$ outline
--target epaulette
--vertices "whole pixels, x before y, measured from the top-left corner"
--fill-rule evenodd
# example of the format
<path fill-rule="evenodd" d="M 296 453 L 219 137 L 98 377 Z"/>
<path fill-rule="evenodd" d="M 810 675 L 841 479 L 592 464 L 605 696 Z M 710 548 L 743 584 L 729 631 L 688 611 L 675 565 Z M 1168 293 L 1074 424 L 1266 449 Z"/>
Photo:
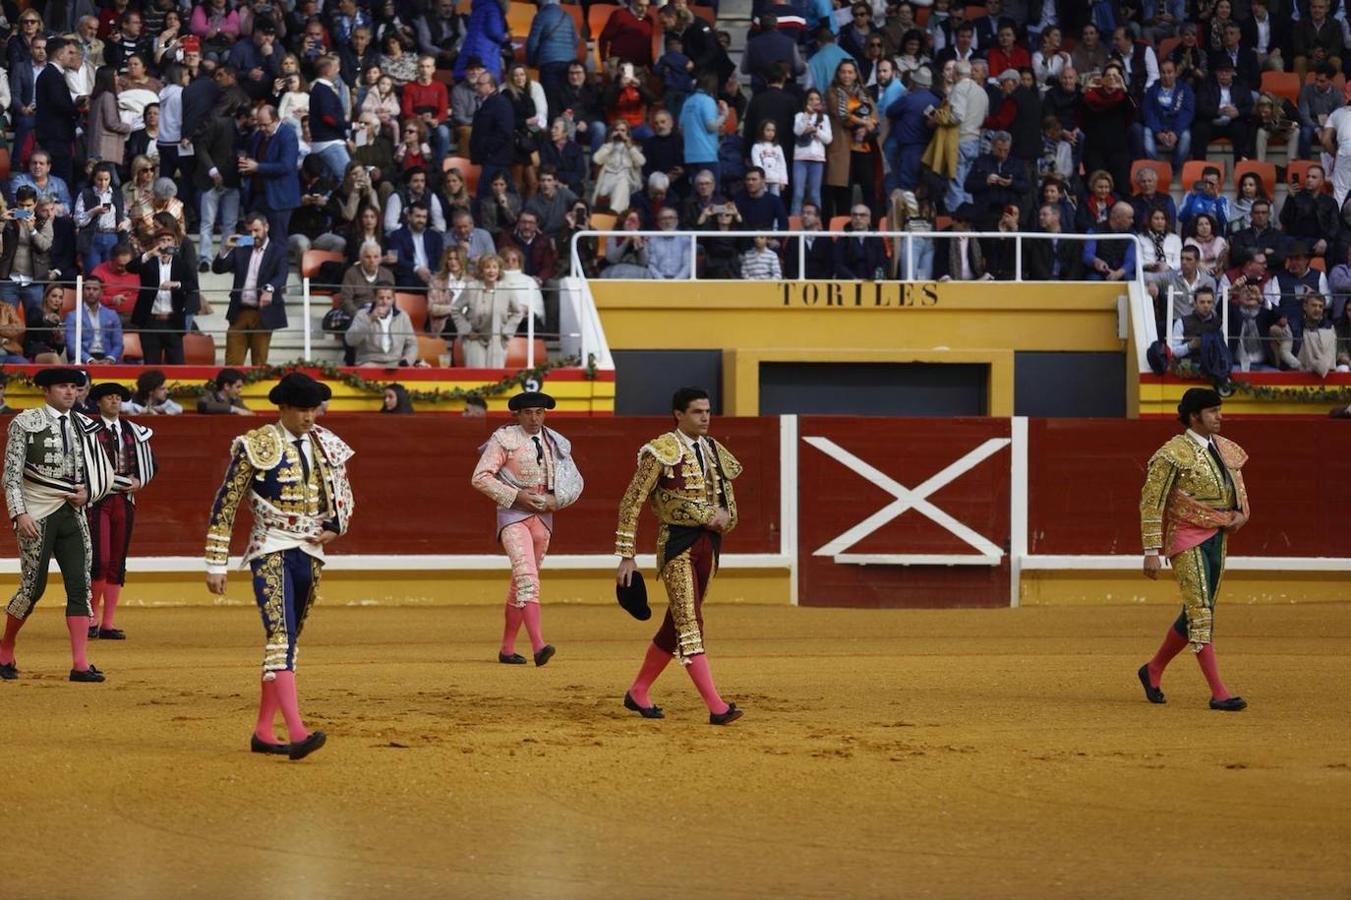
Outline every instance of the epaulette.
<path fill-rule="evenodd" d="M 103 429 L 102 420 L 93 418 L 78 412 L 72 411 L 73 422 L 83 434 L 93 434 Z"/>
<path fill-rule="evenodd" d="M 1179 468 L 1188 468 L 1195 464 L 1198 452 L 1202 452 L 1198 444 L 1184 433 L 1173 437 L 1155 452 L 1155 458 L 1162 457 L 1171 464 Z"/>
<path fill-rule="evenodd" d="M 571 444 L 569 440 L 556 431 L 545 426 L 544 430 L 553 442 L 562 455 L 570 455 L 571 451 Z"/>
<path fill-rule="evenodd" d="M 743 467 L 735 457 L 720 443 L 716 441 L 712 441 L 717 451 L 723 474 L 730 480 L 734 480 L 741 474 Z"/>
<path fill-rule="evenodd" d="M 650 454 L 661 464 L 665 466 L 673 466 L 680 462 L 683 454 L 683 448 L 682 443 L 675 433 L 671 432 L 662 435 L 643 445 L 638 454 L 640 461 L 643 454 Z"/>
<path fill-rule="evenodd" d="M 1217 435 L 1214 439 L 1221 457 L 1227 467 L 1231 469 L 1241 469 L 1248 459 L 1246 452 L 1236 443 L 1226 438 Z"/>
<path fill-rule="evenodd" d="M 235 445 L 242 448 L 251 465 L 257 470 L 268 471 L 275 467 L 282 459 L 284 450 L 282 437 L 279 429 L 271 425 L 266 425 L 250 431 L 236 438 Z"/>
<path fill-rule="evenodd" d="M 522 430 L 518 425 L 508 424 L 500 427 L 490 436 L 489 441 L 496 440 L 508 453 L 513 452 L 521 446 L 524 435 Z"/>
<path fill-rule="evenodd" d="M 51 423 L 41 407 L 26 409 L 14 417 L 13 424 L 27 433 L 36 433 L 46 430 Z"/>
<path fill-rule="evenodd" d="M 123 421 L 128 425 L 135 440 L 140 443 L 145 443 L 153 437 L 153 430 L 139 423 L 124 419 Z"/>
<path fill-rule="evenodd" d="M 315 425 L 310 434 L 322 451 L 326 460 L 333 466 L 342 466 L 355 454 L 354 450 L 333 432 L 321 426 Z"/>

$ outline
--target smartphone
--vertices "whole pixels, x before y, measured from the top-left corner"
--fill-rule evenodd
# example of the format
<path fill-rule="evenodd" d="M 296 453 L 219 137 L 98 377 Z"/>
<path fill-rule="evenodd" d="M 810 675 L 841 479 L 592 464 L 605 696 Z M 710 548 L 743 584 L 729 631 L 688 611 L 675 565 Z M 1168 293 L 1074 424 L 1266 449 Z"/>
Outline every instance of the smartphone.
<path fill-rule="evenodd" d="M 17 208 L 14 211 L 14 219 L 29 219 L 33 217 L 33 209 Z"/>
<path fill-rule="evenodd" d="M 251 235 L 241 235 L 236 243 L 236 247 L 252 247 L 254 244 L 254 237 Z"/>

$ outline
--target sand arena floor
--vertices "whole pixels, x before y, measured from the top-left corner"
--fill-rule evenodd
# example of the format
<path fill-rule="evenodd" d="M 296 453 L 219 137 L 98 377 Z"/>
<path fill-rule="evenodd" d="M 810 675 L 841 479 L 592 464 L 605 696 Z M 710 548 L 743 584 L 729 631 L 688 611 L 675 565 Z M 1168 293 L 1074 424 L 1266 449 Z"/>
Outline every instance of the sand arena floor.
<path fill-rule="evenodd" d="M 1241 715 L 1211 712 L 1196 663 L 1182 656 L 1165 681 L 1167 706 L 1147 705 L 1134 677 L 1172 617 L 1164 607 L 893 612 L 709 606 L 711 662 L 721 689 L 748 711 L 733 727 L 711 728 L 685 675 L 669 668 L 653 693 L 669 718 L 645 722 L 618 704 L 652 630 L 611 608 L 546 607 L 544 623 L 560 654 L 545 669 L 496 665 L 498 611 L 481 608 L 323 608 L 312 616 L 300 660 L 302 700 L 311 724 L 328 730 L 329 746 L 302 763 L 249 754 L 261 631 L 252 608 L 128 610 L 119 622 L 132 639 L 92 645 L 92 660 L 111 675 L 105 686 L 69 684 L 63 624 L 48 604 L 25 629 L 18 657 L 24 680 L 0 684 L 6 774 L 0 794 L 5 830 L 0 898 L 371 897 L 1351 897 L 1351 605 L 1223 607 L 1217 624 L 1223 674 L 1253 705 Z"/>

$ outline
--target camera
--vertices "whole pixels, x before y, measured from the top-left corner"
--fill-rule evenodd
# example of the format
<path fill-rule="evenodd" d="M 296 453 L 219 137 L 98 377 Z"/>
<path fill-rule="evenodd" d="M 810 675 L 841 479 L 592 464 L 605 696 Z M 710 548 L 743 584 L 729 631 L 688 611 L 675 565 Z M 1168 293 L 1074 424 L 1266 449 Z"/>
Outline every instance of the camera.
<path fill-rule="evenodd" d="M 14 211 L 14 219 L 28 219 L 33 218 L 34 213 L 32 209 L 20 208 L 16 208 Z"/>

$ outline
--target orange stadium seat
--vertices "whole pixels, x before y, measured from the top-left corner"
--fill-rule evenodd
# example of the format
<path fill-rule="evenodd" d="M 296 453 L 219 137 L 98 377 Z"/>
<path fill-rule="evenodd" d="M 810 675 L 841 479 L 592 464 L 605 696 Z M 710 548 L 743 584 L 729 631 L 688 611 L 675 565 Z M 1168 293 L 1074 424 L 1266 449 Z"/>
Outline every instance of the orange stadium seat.
<path fill-rule="evenodd" d="M 528 338 L 519 335 L 510 338 L 506 352 L 505 368 L 524 368 L 527 364 L 527 349 L 529 345 Z M 536 338 L 534 342 L 534 364 L 538 365 L 547 359 L 547 352 L 544 339 Z"/>
<path fill-rule="evenodd" d="M 452 365 L 456 367 L 464 367 L 465 363 L 462 341 L 461 337 L 455 337 L 451 343 L 451 347 Z"/>
<path fill-rule="evenodd" d="M 617 214 L 611 213 L 598 212 L 591 215 L 591 229 L 598 231 L 614 231 L 617 223 Z M 597 238 L 597 255 L 603 257 L 607 247 L 607 237 L 603 235 Z"/>
<path fill-rule="evenodd" d="M 1237 163 L 1234 168 L 1233 177 L 1236 188 L 1244 175 L 1248 173 L 1256 174 L 1262 182 L 1266 197 L 1274 198 L 1276 178 L 1276 168 L 1273 163 L 1254 160 L 1245 160 Z"/>
<path fill-rule="evenodd" d="M 1168 58 L 1171 54 L 1173 50 L 1182 40 L 1178 37 L 1169 37 L 1160 41 L 1156 49 L 1157 58 L 1160 62 Z"/>
<path fill-rule="evenodd" d="M 143 351 L 139 334 L 131 332 L 123 332 L 123 362 L 141 361 L 144 357 Z"/>
<path fill-rule="evenodd" d="M 789 229 L 792 231 L 800 231 L 802 228 L 802 217 L 799 215 L 789 215 Z"/>
<path fill-rule="evenodd" d="M 1320 272 L 1326 273 L 1327 269 L 1326 263 L 1323 257 L 1314 255 L 1309 259 L 1310 267 Z"/>
<path fill-rule="evenodd" d="M 1153 169 L 1158 177 L 1158 187 L 1161 192 L 1167 192 L 1172 182 L 1173 174 L 1170 164 L 1164 161 L 1145 159 L 1139 159 L 1132 162 L 1130 175 L 1132 184 L 1132 190 L 1125 193 L 1133 193 L 1133 188 L 1138 171 L 1142 169 Z"/>
<path fill-rule="evenodd" d="M 1226 169 L 1223 162 L 1214 160 L 1189 160 L 1184 163 L 1181 175 L 1183 191 L 1190 191 L 1199 179 L 1206 168 L 1216 168 L 1220 173 L 1220 189 L 1223 190 L 1225 183 L 1225 175 Z"/>
<path fill-rule="evenodd" d="M 711 7 L 701 6 L 689 6 L 690 11 L 697 17 L 703 19 L 711 25 L 716 25 L 716 13 Z"/>
<path fill-rule="evenodd" d="M 828 224 L 828 231 L 833 232 L 843 232 L 845 227 L 850 222 L 850 216 L 846 215 L 832 216 Z"/>
<path fill-rule="evenodd" d="M 585 21 L 581 6 L 576 4 L 563 4 L 562 9 L 572 18 L 576 34 L 584 41 L 584 31 Z"/>
<path fill-rule="evenodd" d="M 7 181 L 10 176 L 11 155 L 9 149 L 0 149 L 0 181 Z"/>
<path fill-rule="evenodd" d="M 76 308 L 76 296 L 74 288 L 63 288 L 63 300 L 60 313 L 63 318 Z"/>
<path fill-rule="evenodd" d="M 441 367 L 440 357 L 444 355 L 449 355 L 449 350 L 445 341 L 439 337 L 421 334 L 417 336 L 419 352 L 419 359 L 434 367 Z"/>
<path fill-rule="evenodd" d="M 428 299 L 426 293 L 398 292 L 395 298 L 395 306 L 408 315 L 415 332 L 422 332 L 425 327 L 428 313 Z"/>
<path fill-rule="evenodd" d="M 216 349 L 214 337 L 208 334 L 194 333 L 184 334 L 183 344 L 184 352 L 184 364 L 193 365 L 211 366 L 216 364 Z"/>
<path fill-rule="evenodd" d="M 1298 103 L 1298 97 L 1301 87 L 1298 73 L 1278 71 L 1266 71 L 1261 74 L 1261 92 L 1266 93 L 1272 93 L 1278 96 L 1289 100 L 1293 103 Z"/>

